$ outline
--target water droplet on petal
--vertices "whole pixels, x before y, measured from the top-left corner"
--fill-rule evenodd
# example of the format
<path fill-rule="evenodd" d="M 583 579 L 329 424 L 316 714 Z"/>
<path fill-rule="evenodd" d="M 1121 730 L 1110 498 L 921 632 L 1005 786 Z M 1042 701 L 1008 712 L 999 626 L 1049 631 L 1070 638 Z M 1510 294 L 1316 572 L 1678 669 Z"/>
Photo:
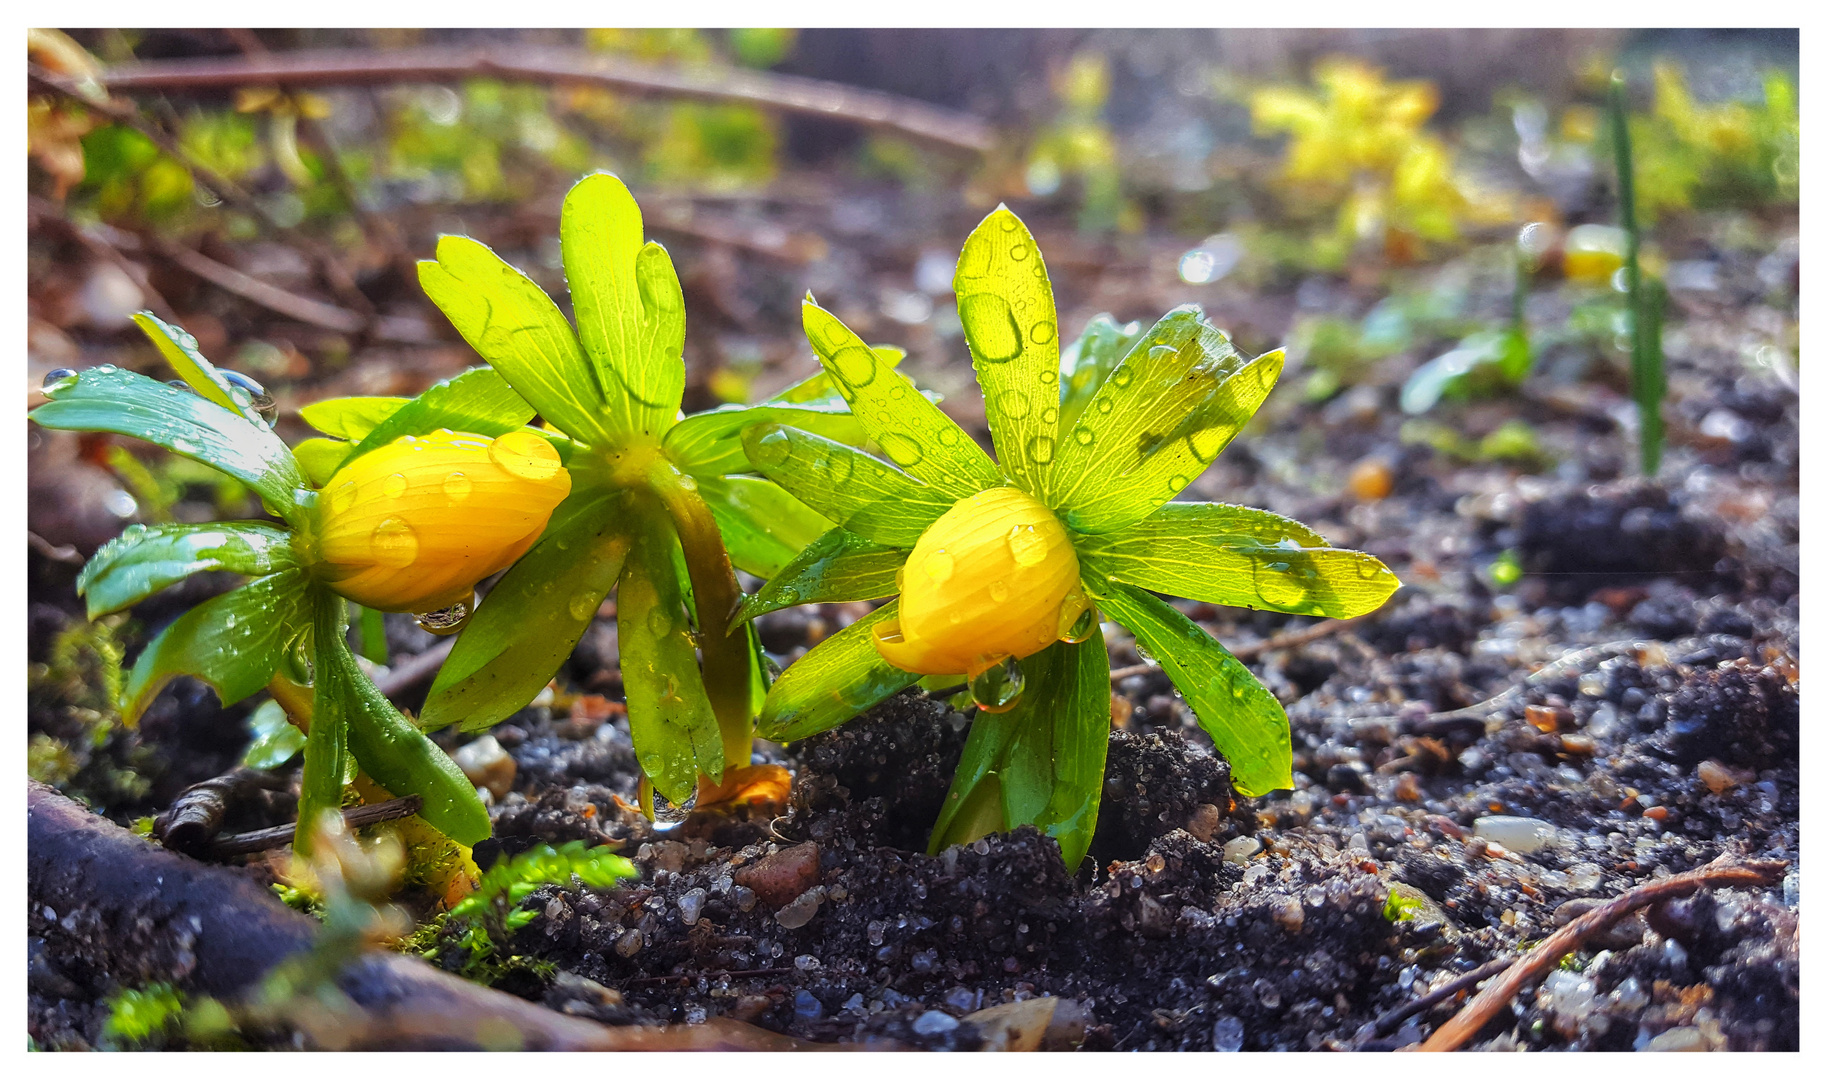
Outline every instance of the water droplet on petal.
<path fill-rule="evenodd" d="M 1045 559 L 1047 552 L 1047 541 L 1030 525 L 1023 525 L 1012 528 L 1007 538 L 1007 543 L 1012 557 L 1019 566 L 1032 567 L 1038 565 Z"/>
<path fill-rule="evenodd" d="M 454 502 L 461 502 L 468 498 L 473 489 L 473 482 L 462 471 L 453 471 L 445 479 L 442 486 L 447 497 Z M 561 549 L 566 545 L 561 541 L 559 545 Z"/>
<path fill-rule="evenodd" d="M 420 627 L 428 632 L 438 636 L 447 636 L 458 633 L 468 621 L 473 609 L 473 593 L 471 598 L 435 611 L 415 614 L 414 619 Z"/>
<path fill-rule="evenodd" d="M 387 518 L 375 527 L 370 537 L 374 561 L 381 566 L 396 568 L 404 567 L 412 563 L 417 556 L 419 548 L 419 540 L 411 526 L 402 518 L 396 516 Z"/>
<path fill-rule="evenodd" d="M 554 476 L 562 466 L 556 450 L 545 438 L 527 431 L 511 431 L 496 438 L 490 445 L 489 453 L 491 460 L 505 471 L 518 478 L 534 482 L 542 482 Z"/>
<path fill-rule="evenodd" d="M 333 515 L 339 515 L 348 511 L 353 503 L 356 493 L 356 485 L 354 481 L 346 479 L 329 493 L 328 506 L 329 512 Z"/>
<path fill-rule="evenodd" d="M 1006 582 L 998 580 L 992 583 L 989 589 L 992 599 L 998 603 L 1005 602 L 1008 598 L 1010 594 L 1010 588 Z"/>
<path fill-rule="evenodd" d="M 1013 657 L 1007 657 L 971 678 L 969 684 L 972 700 L 981 711 L 995 713 L 1008 711 L 1017 704 L 1024 688 L 1024 675 L 1018 662 Z"/>
<path fill-rule="evenodd" d="M 385 478 L 382 485 L 382 490 L 385 497 L 391 500 L 396 500 L 403 496 L 408 486 L 407 478 L 401 473 L 394 473 Z"/>
<path fill-rule="evenodd" d="M 935 552 L 926 560 L 925 570 L 934 583 L 942 584 L 950 579 L 953 573 L 955 563 L 953 555 L 942 549 Z"/>

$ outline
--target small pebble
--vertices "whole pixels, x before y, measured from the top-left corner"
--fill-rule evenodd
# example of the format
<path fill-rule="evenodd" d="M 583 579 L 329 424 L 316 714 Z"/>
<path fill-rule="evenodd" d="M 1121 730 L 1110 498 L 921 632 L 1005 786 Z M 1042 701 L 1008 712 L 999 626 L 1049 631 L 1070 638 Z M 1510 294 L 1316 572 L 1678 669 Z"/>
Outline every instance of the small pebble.
<path fill-rule="evenodd" d="M 912 1028 L 916 1034 L 928 1036 L 939 1035 L 956 1029 L 959 1025 L 959 1020 L 946 1013 L 938 1010 L 928 1010 L 913 1021 Z"/>
<path fill-rule="evenodd" d="M 1556 834 L 1553 826 L 1548 822 L 1535 818 L 1501 815 L 1478 817 L 1474 823 L 1474 835 L 1519 854 L 1529 854 L 1546 846 L 1554 840 Z"/>
<path fill-rule="evenodd" d="M 505 797 L 512 788 L 517 769 L 516 763 L 493 735 L 486 735 L 457 749 L 452 755 L 452 760 L 474 786 L 488 790 L 497 801 Z"/>
<path fill-rule="evenodd" d="M 1274 909 L 1273 916 L 1276 922 L 1280 925 L 1291 935 L 1299 934 L 1304 925 L 1304 909 L 1298 900 L 1291 897 L 1285 899 Z"/>
<path fill-rule="evenodd" d="M 614 951 L 623 958 L 631 958 L 641 950 L 643 943 L 642 934 L 639 929 L 628 929 L 617 940 L 614 947 Z"/>
<path fill-rule="evenodd" d="M 801 971 L 808 972 L 818 970 L 822 964 L 816 956 L 809 954 L 803 954 L 795 957 L 794 964 L 795 968 Z"/>
<path fill-rule="evenodd" d="M 1347 487 L 1351 494 L 1360 501 L 1371 502 L 1385 498 L 1393 491 L 1394 475 L 1389 463 L 1380 457 L 1366 457 L 1353 466 L 1347 481 Z"/>
<path fill-rule="evenodd" d="M 695 926 L 699 920 L 707 894 L 705 888 L 693 888 L 679 897 L 678 904 L 682 921 L 688 926 Z"/>
<path fill-rule="evenodd" d="M 1231 1016 L 1222 1016 L 1213 1024 L 1213 1050 L 1220 1052 L 1238 1052 L 1242 1049 L 1246 1030 L 1241 1020 Z"/>
<path fill-rule="evenodd" d="M 824 1016 L 824 1007 L 817 997 L 806 990 L 802 989 L 796 992 L 794 999 L 794 1012 L 796 1018 L 805 1021 L 818 1020 Z"/>
<path fill-rule="evenodd" d="M 1696 770 L 1697 777 L 1714 794 L 1721 794 L 1744 782 L 1744 777 L 1739 772 L 1716 760 L 1709 759 L 1700 763 Z"/>
<path fill-rule="evenodd" d="M 1665 1031 L 1651 1039 L 1642 1049 L 1651 1052 L 1703 1052 L 1709 1049 L 1708 1041 L 1700 1030 L 1694 1027 L 1677 1027 Z"/>
<path fill-rule="evenodd" d="M 1225 862 L 1238 865 L 1245 865 L 1251 857 L 1262 849 L 1262 843 L 1253 836 L 1243 836 L 1229 841 L 1223 845 L 1223 857 Z"/>
<path fill-rule="evenodd" d="M 1220 811 L 1214 804 L 1202 803 L 1196 806 L 1193 814 L 1186 827 L 1188 832 L 1203 842 L 1210 842 L 1220 823 Z"/>
<path fill-rule="evenodd" d="M 776 919 L 781 926 L 788 929 L 795 929 L 805 926 L 813 919 L 824 899 L 824 889 L 815 887 L 806 891 L 779 910 L 776 915 Z"/>

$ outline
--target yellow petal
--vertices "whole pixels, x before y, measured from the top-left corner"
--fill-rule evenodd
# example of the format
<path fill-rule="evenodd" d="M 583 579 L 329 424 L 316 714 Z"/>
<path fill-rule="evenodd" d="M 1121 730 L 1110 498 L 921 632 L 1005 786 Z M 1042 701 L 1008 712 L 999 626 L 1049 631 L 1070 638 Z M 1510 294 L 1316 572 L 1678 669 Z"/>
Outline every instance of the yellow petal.
<path fill-rule="evenodd" d="M 902 571 L 899 619 L 876 627 L 876 648 L 884 658 L 901 669 L 926 674 L 973 676 L 1008 658 L 1026 658 L 1053 643 L 1084 607 L 1076 555 L 1058 518 L 1030 496 L 1014 487 L 998 487 L 961 500 L 922 534 Z"/>
<path fill-rule="evenodd" d="M 388 611 L 430 611 L 467 599 L 476 582 L 509 566 L 537 540 L 554 509 L 570 491 L 570 478 L 548 441 L 528 431 L 509 432 L 498 438 L 441 430 L 427 437 L 407 436 L 349 462 L 332 477 L 319 498 L 318 571 L 341 594 L 364 605 Z"/>

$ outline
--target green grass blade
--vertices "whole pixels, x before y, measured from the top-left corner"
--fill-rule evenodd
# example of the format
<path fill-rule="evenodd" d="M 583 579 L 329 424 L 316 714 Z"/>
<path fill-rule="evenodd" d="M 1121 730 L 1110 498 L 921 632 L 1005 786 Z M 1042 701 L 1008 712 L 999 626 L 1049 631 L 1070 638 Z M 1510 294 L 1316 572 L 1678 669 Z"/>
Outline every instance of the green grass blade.
<path fill-rule="evenodd" d="M 910 549 L 924 530 L 957 502 L 945 493 L 858 450 L 826 438 L 781 425 L 758 425 L 744 431 L 744 445 L 755 467 L 813 509 L 847 529 L 879 544 Z"/>
<path fill-rule="evenodd" d="M 1381 561 L 1365 553 L 1333 548 L 1304 525 L 1262 510 L 1225 504 L 1168 502 L 1142 521 L 1116 532 L 1078 538 L 1076 545 L 1085 576 L 1119 580 L 1146 589 L 1215 604 L 1346 619 L 1377 609 L 1401 584 Z"/>
<path fill-rule="evenodd" d="M 485 246 L 466 237 L 444 236 L 438 241 L 436 262 L 422 261 L 418 264 L 421 287 L 471 346 L 545 419 L 582 442 L 600 443 L 609 441 L 603 415 L 605 399 L 594 370 L 585 359 L 571 326 L 545 291 Z"/>
<path fill-rule="evenodd" d="M 642 213 L 620 178 L 600 172 L 577 182 L 564 199 L 560 226 L 563 260 L 582 343 L 608 401 L 608 423 L 615 435 L 659 438 L 673 422 L 683 394 L 684 373 L 681 353 L 685 326 L 682 294 L 669 257 L 658 244 L 643 244 Z"/>
<path fill-rule="evenodd" d="M 1059 442 L 1059 349 L 1057 316 L 1051 287 L 1038 247 L 1025 225 L 1007 207 L 999 207 L 969 235 L 961 253 L 954 281 L 959 315 L 982 390 L 987 417 L 1001 470 L 1032 495 L 1043 496 Z"/>
<path fill-rule="evenodd" d="M 767 582 L 760 591 L 744 600 L 735 621 L 738 625 L 765 613 L 801 604 L 871 600 L 893 595 L 898 592 L 897 573 L 908 557 L 908 551 L 876 544 L 838 527 L 817 538 Z"/>
<path fill-rule="evenodd" d="M 199 571 L 217 569 L 256 577 L 296 567 L 289 530 L 257 522 L 225 522 L 199 525 L 132 525 L 96 552 L 77 577 L 77 592 L 86 598 L 88 617 L 92 619 L 131 607 L 147 597 Z"/>
<path fill-rule="evenodd" d="M 630 727 L 639 762 L 657 790 L 676 805 L 691 798 L 701 774 L 720 780 L 725 763 L 721 732 L 701 677 L 685 598 L 675 570 L 673 552 L 678 542 L 668 519 L 658 514 L 642 514 L 635 520 L 636 534 L 618 590 L 618 636 Z"/>
<path fill-rule="evenodd" d="M 1641 237 L 1635 195 L 1635 173 L 1625 97 L 1628 84 L 1620 71 L 1612 76 L 1608 101 L 1617 178 L 1620 224 L 1626 235 L 1624 270 L 1631 330 L 1631 391 L 1638 409 L 1640 465 L 1645 476 L 1654 476 L 1659 469 L 1664 432 L 1661 404 L 1666 389 L 1660 331 L 1667 291 L 1656 281 L 1643 275 L 1640 264 Z"/>
<path fill-rule="evenodd" d="M 256 491 L 278 515 L 295 524 L 306 514 L 297 499 L 306 482 L 288 446 L 265 425 L 193 394 L 128 371 L 106 366 L 81 371 L 76 380 L 46 391 L 52 400 L 29 415 L 43 427 L 79 431 L 104 431 L 142 439 L 227 473 Z"/>
<path fill-rule="evenodd" d="M 769 690 L 757 726 L 762 737 L 779 742 L 797 741 L 838 725 L 918 681 L 919 675 L 894 667 L 881 658 L 874 645 L 871 628 L 895 616 L 899 602 L 890 602 L 816 645 L 812 650 L 788 667 Z"/>
<path fill-rule="evenodd" d="M 170 678 L 185 674 L 211 684 L 224 706 L 233 704 L 264 688 L 310 617 L 304 602 L 309 581 L 304 571 L 293 569 L 259 578 L 240 588 L 211 599 L 191 609 L 159 633 L 140 654 L 122 690 L 121 712 L 128 723 L 135 723 Z"/>
<path fill-rule="evenodd" d="M 1230 764 L 1232 783 L 1239 792 L 1253 797 L 1292 786 L 1291 730 L 1283 707 L 1249 670 L 1212 637 L 1165 602 L 1144 591 L 1116 582 L 1097 582 L 1087 579 L 1086 586 L 1104 613 L 1133 632 L 1138 644 L 1158 662 L 1195 712 L 1201 727 Z"/>
<path fill-rule="evenodd" d="M 435 679 L 421 716 L 426 731 L 460 723 L 465 731 L 483 730 L 517 712 L 543 689 L 578 642 L 620 574 L 629 544 L 626 521 L 620 520 L 618 496 L 589 489 L 561 503 L 540 540 L 501 579 L 472 615 Z"/>
<path fill-rule="evenodd" d="M 889 459 L 908 473 L 958 500 L 1005 482 L 995 464 L 963 429 L 919 393 L 918 389 L 830 313 L 808 301 L 801 306 L 804 329 L 824 367 L 864 428 Z"/>
<path fill-rule="evenodd" d="M 762 578 L 773 578 L 807 546 L 832 528 L 832 522 L 770 481 L 753 476 L 705 477 L 698 480 L 698 491 L 711 510 L 733 566 Z"/>

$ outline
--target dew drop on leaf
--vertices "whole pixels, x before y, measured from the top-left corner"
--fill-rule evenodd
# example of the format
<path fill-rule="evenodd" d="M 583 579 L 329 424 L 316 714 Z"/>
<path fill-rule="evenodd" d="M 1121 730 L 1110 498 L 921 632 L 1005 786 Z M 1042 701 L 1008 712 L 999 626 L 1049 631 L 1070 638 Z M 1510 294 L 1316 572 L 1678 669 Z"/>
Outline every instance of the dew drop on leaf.
<path fill-rule="evenodd" d="M 651 799 L 652 805 L 653 829 L 657 832 L 671 831 L 683 823 L 690 815 L 695 808 L 698 793 L 695 785 L 692 793 L 684 800 L 677 804 L 672 803 L 656 788 L 652 789 Z"/>
<path fill-rule="evenodd" d="M 755 453 L 759 464 L 766 466 L 778 466 L 786 462 L 791 453 L 791 443 L 789 438 L 783 431 L 775 430 L 766 433 L 758 440 Z"/>
<path fill-rule="evenodd" d="M 855 386 L 864 386 L 873 381 L 877 373 L 877 360 L 872 350 L 863 345 L 853 345 L 836 350 L 831 359 L 841 378 Z"/>
<path fill-rule="evenodd" d="M 1086 604 L 1078 613 L 1069 626 L 1060 633 L 1061 640 L 1071 644 L 1078 644 L 1087 640 L 1095 633 L 1100 622 L 1100 616 L 1094 605 Z M 1071 608 L 1064 608 L 1062 614 L 1068 613 Z"/>
<path fill-rule="evenodd" d="M 1057 424 L 1059 416 L 1058 408 L 1049 406 L 1042 410 L 1041 419 L 1043 425 L 1051 426 Z"/>
<path fill-rule="evenodd" d="M 1120 367 L 1111 375 L 1110 380 L 1113 385 L 1119 389 L 1126 388 L 1133 381 L 1134 375 L 1133 369 L 1125 365 Z"/>
<path fill-rule="evenodd" d="M 1074 440 L 1081 446 L 1090 446 L 1095 440 L 1095 435 L 1090 429 L 1082 425 L 1079 425 L 1074 428 L 1073 435 Z"/>
<path fill-rule="evenodd" d="M 1177 493 L 1185 488 L 1191 482 L 1189 478 L 1182 474 L 1175 474 L 1170 476 L 1167 482 L 1170 492 Z"/>
<path fill-rule="evenodd" d="M 599 605 L 597 597 L 589 591 L 576 593 L 572 598 L 567 608 L 573 620 L 578 621 L 585 621 L 592 618 Z"/>
<path fill-rule="evenodd" d="M 1026 449 L 1031 460 L 1038 464 L 1048 464 L 1054 459 L 1056 444 L 1052 436 L 1040 435 L 1029 440 Z"/>
<path fill-rule="evenodd" d="M 919 444 L 911 438 L 898 432 L 890 432 L 882 435 L 879 440 L 881 447 L 890 459 L 900 466 L 909 467 L 917 464 L 923 460 L 924 454 Z"/>
<path fill-rule="evenodd" d="M 1000 363 L 1012 360 L 1022 351 L 1021 333 L 1009 305 L 1002 297 L 991 293 L 976 293 L 959 298 L 960 320 L 970 333 L 974 355 L 983 362 Z"/>
<path fill-rule="evenodd" d="M 1056 326 L 1052 321 L 1042 320 L 1034 324 L 1030 330 L 1030 340 L 1038 344 L 1045 344 L 1050 342 L 1054 339 L 1056 332 Z"/>
<path fill-rule="evenodd" d="M 66 368 L 58 368 L 46 373 L 41 387 L 46 393 L 61 390 L 74 383 L 78 377 L 78 373 L 74 369 Z"/>
<path fill-rule="evenodd" d="M 1095 406 L 1099 414 L 1104 415 L 1108 415 L 1113 409 L 1113 403 L 1109 398 L 1101 397 L 1096 400 Z"/>
<path fill-rule="evenodd" d="M 657 638 L 663 638 L 669 635 L 673 628 L 673 621 L 663 606 L 657 606 L 648 613 L 647 622 L 649 631 Z"/>
<path fill-rule="evenodd" d="M 411 526 L 402 518 L 395 516 L 387 518 L 375 527 L 371 535 L 371 543 L 374 561 L 382 566 L 398 568 L 410 565 L 418 555 L 419 540 Z"/>
<path fill-rule="evenodd" d="M 941 445 L 949 448 L 958 445 L 960 441 L 960 434 L 956 428 L 947 425 L 940 428 L 937 435 L 937 439 Z"/>
<path fill-rule="evenodd" d="M 1006 417 L 1013 420 L 1018 420 L 1026 417 L 1030 410 L 1031 404 L 1027 395 L 1019 390 L 1012 389 L 1004 392 L 997 398 L 997 403 Z"/>
<path fill-rule="evenodd" d="M 1024 677 L 1019 663 L 1011 656 L 970 678 L 969 686 L 972 699 L 979 709 L 986 712 L 996 713 L 1008 711 L 1018 703 L 1024 687 Z"/>
<path fill-rule="evenodd" d="M 473 594 L 471 599 L 461 601 L 448 607 L 434 611 L 415 614 L 414 618 L 419 627 L 436 636 L 447 636 L 458 633 L 467 622 L 472 612 Z"/>

